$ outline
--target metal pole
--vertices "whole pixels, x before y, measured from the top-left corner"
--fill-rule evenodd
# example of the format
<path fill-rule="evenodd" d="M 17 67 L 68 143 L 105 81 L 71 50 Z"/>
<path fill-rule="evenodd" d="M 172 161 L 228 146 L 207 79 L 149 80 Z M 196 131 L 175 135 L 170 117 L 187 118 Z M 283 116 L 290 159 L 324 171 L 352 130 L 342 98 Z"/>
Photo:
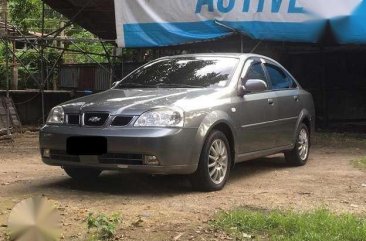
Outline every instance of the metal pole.
<path fill-rule="evenodd" d="M 45 4 L 46 3 L 42 2 L 42 35 L 40 43 L 41 47 L 40 52 L 41 70 L 40 76 L 41 78 L 41 99 L 42 117 L 42 123 L 45 124 L 45 112 L 44 93 L 44 84 L 45 86 L 44 79 L 44 39 L 45 21 Z"/>
<path fill-rule="evenodd" d="M 121 67 L 122 65 L 121 73 L 122 71 L 121 75 L 122 77 L 120 78 L 124 78 L 125 77 L 124 74 L 124 48 L 122 48 L 121 53 Z"/>
<path fill-rule="evenodd" d="M 243 35 L 240 35 L 240 39 L 241 43 L 240 44 L 241 49 L 241 53 L 244 53 L 244 40 Z"/>
<path fill-rule="evenodd" d="M 85 52 L 83 52 L 83 49 L 78 46 L 75 42 L 72 42 L 75 47 L 85 54 L 85 56 L 86 56 L 92 61 L 98 65 L 106 72 L 110 74 L 111 72 L 105 67 L 96 60 L 91 56 Z M 113 74 L 113 78 L 118 79 L 114 76 Z"/>
<path fill-rule="evenodd" d="M 19 82 L 18 77 L 19 77 L 18 74 L 18 67 L 17 65 L 15 56 L 13 55 L 12 65 L 13 75 L 12 87 L 14 90 L 18 90 L 18 80 Z M 16 53 L 16 43 L 14 39 L 12 42 L 13 48 L 13 52 Z"/>
<path fill-rule="evenodd" d="M 5 0 L 5 3 L 6 9 L 2 10 L 5 11 L 5 35 L 4 37 L 6 46 L 5 47 L 5 52 L 6 64 L 5 68 L 6 78 L 6 95 L 7 101 L 10 97 L 10 85 L 9 80 L 10 82 L 9 75 L 9 59 L 8 40 L 8 17 L 7 10 L 8 12 L 7 5 L 8 7 L 7 0 Z M 7 120 L 7 136 L 11 136 L 10 125 L 10 111 L 9 107 L 6 102 L 5 104 L 7 115 L 6 122 Z"/>
<path fill-rule="evenodd" d="M 65 25 L 57 30 L 50 33 L 45 36 L 48 37 L 52 35 L 58 36 L 59 35 L 61 31 L 65 30 L 67 27 L 71 26 L 76 18 L 88 7 L 93 3 L 93 5 L 95 0 L 90 0 L 85 4 L 84 4 L 82 8 L 80 8 L 76 14 L 72 17 L 69 20 Z M 44 5 L 44 2 L 43 3 Z"/>
<path fill-rule="evenodd" d="M 83 55 L 87 54 L 95 56 L 100 56 L 104 57 L 107 55 L 103 54 L 96 53 L 85 51 L 83 49 L 83 51 L 72 49 L 62 48 L 57 47 L 49 45 L 45 45 L 45 47 L 59 50 L 62 50 L 66 49 L 67 52 L 77 53 L 80 54 L 85 54 Z M 115 55 L 114 57 L 116 57 Z"/>
<path fill-rule="evenodd" d="M 110 67 L 109 80 L 109 88 L 111 88 L 114 81 L 113 82 L 114 76 L 114 69 L 113 62 L 107 49 L 103 41 L 100 41 L 101 44 L 105 52 L 106 56 L 107 59 Z M 115 55 L 113 52 L 112 55 Z"/>
<path fill-rule="evenodd" d="M 260 45 L 261 45 L 262 41 L 259 41 L 253 48 L 250 52 L 250 53 L 254 53 Z"/>
<path fill-rule="evenodd" d="M 41 84 L 38 79 L 35 78 L 31 72 L 27 67 L 28 66 L 24 64 L 19 57 L 15 55 L 15 53 L 11 50 L 9 46 L 7 46 L 7 42 L 3 37 L 2 41 L 4 44 L 8 52 L 9 51 L 16 59 L 23 67 L 23 68 L 35 82 L 36 83 L 40 86 Z"/>

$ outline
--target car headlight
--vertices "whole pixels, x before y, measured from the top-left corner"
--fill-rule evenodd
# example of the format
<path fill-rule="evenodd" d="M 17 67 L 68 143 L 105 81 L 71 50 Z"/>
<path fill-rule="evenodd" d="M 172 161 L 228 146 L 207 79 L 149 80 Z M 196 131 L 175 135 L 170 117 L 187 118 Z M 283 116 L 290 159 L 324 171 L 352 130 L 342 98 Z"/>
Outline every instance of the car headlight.
<path fill-rule="evenodd" d="M 134 125 L 136 127 L 183 127 L 184 123 L 184 115 L 183 110 L 176 108 L 158 108 L 146 112 L 141 115 L 137 120 Z"/>
<path fill-rule="evenodd" d="M 64 123 L 64 116 L 65 116 L 63 108 L 59 106 L 57 106 L 52 109 L 47 119 L 47 123 L 50 124 L 60 124 Z"/>

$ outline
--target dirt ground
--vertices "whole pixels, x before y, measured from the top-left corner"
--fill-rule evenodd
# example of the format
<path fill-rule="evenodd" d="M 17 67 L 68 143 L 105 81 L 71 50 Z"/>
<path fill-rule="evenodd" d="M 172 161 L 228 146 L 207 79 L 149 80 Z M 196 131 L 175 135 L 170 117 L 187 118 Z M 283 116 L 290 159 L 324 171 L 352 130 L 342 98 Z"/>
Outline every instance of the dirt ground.
<path fill-rule="evenodd" d="M 7 218 L 12 207 L 21 200 L 36 195 L 45 195 L 51 199 L 56 200 L 63 218 L 63 240 L 83 240 L 86 230 L 86 225 L 83 221 L 89 212 L 113 214 L 120 213 L 123 218 L 123 223 L 118 231 L 117 240 L 217 240 L 230 239 L 225 234 L 211 229 L 208 223 L 217 212 L 243 206 L 254 208 L 307 210 L 324 207 L 337 212 L 349 212 L 366 214 L 366 178 L 366 173 L 353 167 L 350 162 L 366 155 L 366 141 L 351 138 L 317 135 L 308 165 L 304 167 L 294 168 L 286 166 L 282 154 L 237 165 L 233 171 L 229 182 L 223 191 L 212 193 L 200 193 L 192 191 L 188 182 L 185 178 L 177 176 L 155 177 L 114 172 L 104 172 L 97 184 L 77 184 L 66 176 L 61 168 L 46 166 L 41 161 L 38 148 L 38 133 L 27 132 L 21 135 L 15 135 L 15 143 L 0 142 L 0 240 L 4 240 Z"/>

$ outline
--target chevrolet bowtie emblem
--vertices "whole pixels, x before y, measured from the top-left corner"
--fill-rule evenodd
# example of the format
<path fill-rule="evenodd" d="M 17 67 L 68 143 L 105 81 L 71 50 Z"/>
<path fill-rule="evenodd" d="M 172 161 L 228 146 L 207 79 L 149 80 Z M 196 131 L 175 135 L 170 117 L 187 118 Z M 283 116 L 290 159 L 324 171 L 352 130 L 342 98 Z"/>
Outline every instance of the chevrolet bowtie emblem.
<path fill-rule="evenodd" d="M 87 120 L 94 123 L 101 121 L 100 120 L 102 119 L 99 117 L 92 117 Z"/>

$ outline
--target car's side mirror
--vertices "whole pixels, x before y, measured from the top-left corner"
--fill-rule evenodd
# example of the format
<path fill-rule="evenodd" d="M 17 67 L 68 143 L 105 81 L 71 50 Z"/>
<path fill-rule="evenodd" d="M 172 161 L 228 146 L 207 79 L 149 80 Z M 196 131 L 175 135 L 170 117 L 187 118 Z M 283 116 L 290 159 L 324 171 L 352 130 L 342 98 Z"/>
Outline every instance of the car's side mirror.
<path fill-rule="evenodd" d="M 243 96 L 249 93 L 262 92 L 267 90 L 268 88 L 267 84 L 265 81 L 258 79 L 250 79 L 248 80 L 247 80 L 244 86 L 240 86 L 239 91 L 239 95 L 242 96 Z"/>

